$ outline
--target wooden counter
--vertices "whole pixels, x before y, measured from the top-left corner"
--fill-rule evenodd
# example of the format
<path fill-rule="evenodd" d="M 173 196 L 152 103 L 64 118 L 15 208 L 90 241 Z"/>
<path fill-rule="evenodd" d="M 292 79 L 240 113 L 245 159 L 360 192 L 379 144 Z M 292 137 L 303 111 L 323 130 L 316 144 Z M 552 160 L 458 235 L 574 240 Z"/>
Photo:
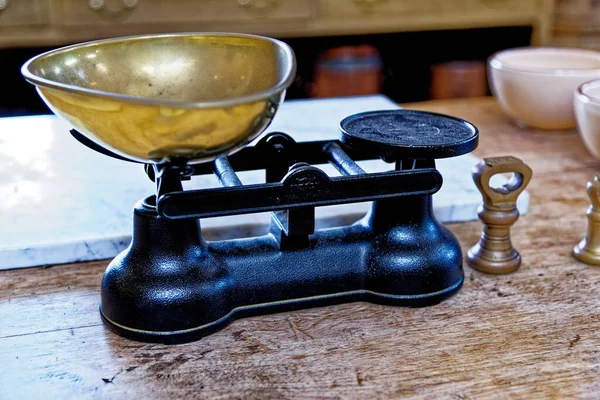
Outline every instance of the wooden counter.
<path fill-rule="evenodd" d="M 515 155 L 533 167 L 530 212 L 519 220 L 513 228 L 513 241 L 525 260 L 519 272 L 505 276 L 489 276 L 465 267 L 466 282 L 459 294 L 438 305 L 417 310 L 356 303 L 238 320 L 222 331 L 197 342 L 175 346 L 139 343 L 118 337 L 103 327 L 98 313 L 100 276 L 109 261 L 0 272 L 0 399 L 41 398 L 263 398 L 430 398 L 453 399 L 511 398 L 600 398 L 600 269 L 577 262 L 571 255 L 572 246 L 580 240 L 586 229 L 586 182 L 600 171 L 600 164 L 585 151 L 576 131 L 535 133 L 518 129 L 506 119 L 492 98 L 411 104 L 407 107 L 452 114 L 474 122 L 482 132 L 478 156 Z M 479 221 L 449 226 L 459 237 L 464 251 L 476 242 L 482 229 Z"/>

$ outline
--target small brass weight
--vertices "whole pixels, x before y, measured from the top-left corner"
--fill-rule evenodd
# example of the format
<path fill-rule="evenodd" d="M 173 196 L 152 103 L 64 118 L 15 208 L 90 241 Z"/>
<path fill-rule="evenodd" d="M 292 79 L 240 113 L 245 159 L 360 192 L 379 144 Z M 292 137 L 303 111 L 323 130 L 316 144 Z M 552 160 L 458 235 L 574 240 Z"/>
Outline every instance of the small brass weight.
<path fill-rule="evenodd" d="M 577 259 L 585 263 L 595 265 L 600 265 L 600 176 L 595 176 L 593 180 L 587 183 L 587 192 L 590 199 L 591 203 L 587 211 L 588 224 L 586 237 L 581 240 L 574 248 L 573 253 Z"/>
<path fill-rule="evenodd" d="M 520 216 L 517 207 L 517 198 L 527 186 L 532 176 L 532 169 L 519 159 L 511 156 L 485 158 L 472 169 L 472 177 L 483 198 L 483 203 L 479 209 L 478 216 L 484 225 L 482 234 L 478 243 L 468 251 L 467 260 L 470 266 L 480 271 L 493 274 L 502 274 L 514 272 L 518 269 L 521 263 L 521 256 L 511 243 L 510 229 Z M 513 172 L 513 175 L 506 184 L 498 188 L 490 187 L 490 180 L 495 174 Z"/>

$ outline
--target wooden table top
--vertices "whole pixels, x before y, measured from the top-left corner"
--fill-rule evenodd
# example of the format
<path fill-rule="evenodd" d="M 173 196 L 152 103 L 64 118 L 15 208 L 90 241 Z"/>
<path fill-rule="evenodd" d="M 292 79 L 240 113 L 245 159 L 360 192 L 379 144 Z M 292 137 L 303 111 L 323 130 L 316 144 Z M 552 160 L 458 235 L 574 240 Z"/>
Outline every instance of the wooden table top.
<path fill-rule="evenodd" d="M 513 242 L 523 257 L 523 264 L 518 272 L 504 276 L 485 275 L 465 266 L 466 282 L 458 294 L 436 306 L 412 309 L 356 303 L 237 320 L 221 331 L 194 343 L 172 346 L 128 341 L 108 331 L 102 324 L 98 313 L 100 280 L 108 261 L 0 272 L 0 398 L 204 398 L 414 398 L 475 399 L 495 397 L 530 398 L 600 398 L 600 268 L 581 264 L 571 256 L 572 247 L 585 235 L 588 201 L 584 185 L 599 171 L 600 163 L 589 155 L 575 131 L 557 132 L 536 132 L 518 129 L 503 115 L 492 98 L 414 103 L 405 107 L 451 114 L 471 121 L 481 130 L 480 145 L 475 156 L 515 155 L 533 167 L 534 175 L 528 189 L 531 195 L 530 212 L 519 219 L 512 230 Z M 482 228 L 479 221 L 449 226 L 462 243 L 463 253 L 478 240 Z"/>

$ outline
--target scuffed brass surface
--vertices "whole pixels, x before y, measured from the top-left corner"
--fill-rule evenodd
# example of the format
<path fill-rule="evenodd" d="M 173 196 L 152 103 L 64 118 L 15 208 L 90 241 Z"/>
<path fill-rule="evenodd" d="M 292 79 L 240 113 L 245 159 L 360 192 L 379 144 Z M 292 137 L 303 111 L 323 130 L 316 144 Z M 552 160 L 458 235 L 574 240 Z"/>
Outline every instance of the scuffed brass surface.
<path fill-rule="evenodd" d="M 79 131 L 100 145 L 119 154 L 144 162 L 160 162 L 173 157 L 184 157 L 194 161 L 204 161 L 242 146 L 262 132 L 270 122 L 295 74 L 295 60 L 291 49 L 281 42 L 272 39 L 248 35 L 224 34 L 169 34 L 102 40 L 68 47 L 43 54 L 30 60 L 22 69 L 24 76 L 38 87 L 38 91 L 52 111 L 68 120 Z"/>
<path fill-rule="evenodd" d="M 590 199 L 591 203 L 587 211 L 588 224 L 586 236 L 574 247 L 573 254 L 579 260 L 585 263 L 593 265 L 600 265 L 600 176 L 595 176 L 593 180 L 587 183 L 587 192 Z"/>
<path fill-rule="evenodd" d="M 513 247 L 510 236 L 510 229 L 519 217 L 517 202 L 518 197 L 527 186 L 532 176 L 532 169 L 519 159 L 511 156 L 485 158 L 473 168 L 472 177 L 483 198 L 483 203 L 479 210 L 478 215 L 484 226 L 482 235 L 478 243 L 467 252 L 467 261 L 470 266 L 480 271 L 492 274 L 504 274 L 516 271 L 521 264 L 521 257 L 517 250 Z M 489 183 L 493 175 L 513 172 L 513 177 L 503 186 L 499 188 L 492 188 Z"/>
<path fill-rule="evenodd" d="M 79 130 L 94 136 L 97 143 L 138 159 L 160 160 L 164 158 L 176 156 L 192 159 L 227 150 L 233 145 L 242 142 L 258 128 L 268 114 L 267 101 L 259 101 L 226 108 L 190 109 L 162 107 L 83 97 L 75 94 L 59 92 L 51 89 L 39 89 L 41 95 L 54 112 L 68 120 Z"/>

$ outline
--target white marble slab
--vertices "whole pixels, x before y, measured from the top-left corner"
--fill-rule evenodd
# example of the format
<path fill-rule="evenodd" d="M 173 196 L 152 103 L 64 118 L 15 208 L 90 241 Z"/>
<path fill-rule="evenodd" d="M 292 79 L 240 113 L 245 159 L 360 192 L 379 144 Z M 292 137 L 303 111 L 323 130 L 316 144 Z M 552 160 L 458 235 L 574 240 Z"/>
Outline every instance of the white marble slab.
<path fill-rule="evenodd" d="M 0 162 L 3 172 L 0 176 L 0 269 L 25 267 L 111 258 L 127 247 L 130 241 L 132 226 L 132 208 L 137 201 L 153 192 L 154 186 L 145 175 L 141 165 L 119 161 L 98 154 L 77 143 L 69 134 L 70 125 L 53 116 L 0 119 Z M 362 111 L 399 108 L 383 95 L 362 97 L 319 100 L 285 101 L 268 131 L 285 131 L 300 141 L 336 138 L 338 122 L 345 116 Z M 438 167 L 444 178 L 444 186 L 434 197 L 434 209 L 437 217 L 445 223 L 475 220 L 480 196 L 470 177 L 470 170 L 479 160 L 469 155 L 438 161 Z M 270 217 L 268 213 L 206 219 L 202 221 L 204 233 L 208 239 L 219 239 L 264 233 Z M 317 208 L 317 227 L 322 228 L 352 222 L 363 216 L 368 207 L 366 203 Z M 194 178 L 185 188 L 198 188 L 218 185 L 216 179 L 211 176 Z M 360 162 L 367 171 L 379 171 L 389 169 L 389 165 L 379 161 Z M 263 178 L 262 173 L 246 172 L 239 175 L 243 183 L 259 183 Z M 522 213 L 527 212 L 529 197 L 526 193 L 520 197 L 519 208 Z M 331 166 L 323 166 L 329 174 L 338 175 Z"/>

